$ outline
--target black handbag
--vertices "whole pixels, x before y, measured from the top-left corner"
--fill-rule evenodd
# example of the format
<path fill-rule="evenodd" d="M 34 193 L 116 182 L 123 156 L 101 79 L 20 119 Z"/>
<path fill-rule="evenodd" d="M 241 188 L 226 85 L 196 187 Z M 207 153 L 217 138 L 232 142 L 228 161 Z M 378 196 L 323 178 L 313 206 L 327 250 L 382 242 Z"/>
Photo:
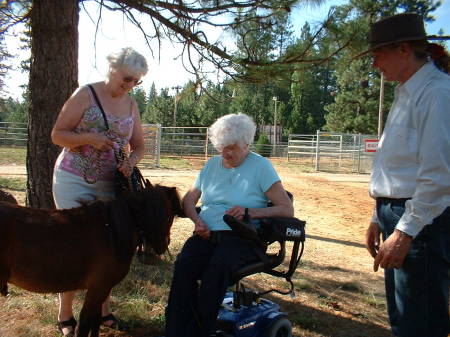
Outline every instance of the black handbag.
<path fill-rule="evenodd" d="M 116 169 L 113 182 L 114 184 L 114 190 L 116 197 L 122 195 L 141 190 L 145 189 L 145 181 L 138 167 L 134 166 L 132 170 L 131 176 L 128 178 L 123 175 L 122 172 Z M 88 85 L 101 112 L 103 117 L 106 129 L 110 130 L 104 111 L 96 93 L 94 89 L 91 85 Z M 122 148 L 119 147 L 119 151 L 114 150 L 114 153 L 117 164 L 121 163 L 125 160 L 126 156 Z"/>

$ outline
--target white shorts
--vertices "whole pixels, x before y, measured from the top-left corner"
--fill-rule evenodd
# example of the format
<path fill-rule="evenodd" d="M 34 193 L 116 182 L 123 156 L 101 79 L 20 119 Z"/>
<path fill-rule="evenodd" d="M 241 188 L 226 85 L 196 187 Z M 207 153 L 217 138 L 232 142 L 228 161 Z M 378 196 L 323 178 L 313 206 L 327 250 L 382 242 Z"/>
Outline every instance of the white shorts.
<path fill-rule="evenodd" d="M 80 206 L 80 201 L 87 201 L 100 200 L 105 201 L 114 199 L 115 195 L 113 188 L 113 181 L 99 181 L 93 184 L 87 183 L 84 178 L 63 170 L 54 169 L 54 171 L 52 187 L 54 200 L 55 204 L 58 209 L 66 209 Z"/>

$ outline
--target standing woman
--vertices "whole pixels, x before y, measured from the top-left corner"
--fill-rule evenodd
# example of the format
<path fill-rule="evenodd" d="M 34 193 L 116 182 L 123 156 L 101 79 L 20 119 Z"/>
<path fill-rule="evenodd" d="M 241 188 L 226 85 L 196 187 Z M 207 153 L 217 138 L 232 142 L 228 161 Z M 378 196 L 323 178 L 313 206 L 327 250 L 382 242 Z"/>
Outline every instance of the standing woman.
<path fill-rule="evenodd" d="M 55 163 L 53 182 L 53 195 L 57 209 L 73 208 L 80 205 L 80 200 L 106 200 L 114 198 L 113 181 L 114 173 L 117 167 L 125 176 L 130 176 L 132 168 L 143 158 L 145 147 L 139 114 L 136 101 L 127 94 L 133 87 L 141 83 L 140 79 L 148 72 L 148 66 L 144 57 L 131 48 L 124 48 L 107 56 L 109 68 L 106 80 L 78 88 L 72 96 L 65 103 L 52 130 L 52 142 L 64 148 Z M 72 307 L 75 291 L 60 293 L 60 304 L 58 318 L 58 327 L 63 336 L 73 336 L 77 322 L 74 318 Z M 119 328 L 118 320 L 111 314 L 109 295 L 102 306 L 102 324 L 115 329 Z M 121 147 L 127 154 L 122 162 L 117 163 L 114 154 Z M 103 108 L 109 128 L 108 130 L 96 99 L 95 94 Z"/>

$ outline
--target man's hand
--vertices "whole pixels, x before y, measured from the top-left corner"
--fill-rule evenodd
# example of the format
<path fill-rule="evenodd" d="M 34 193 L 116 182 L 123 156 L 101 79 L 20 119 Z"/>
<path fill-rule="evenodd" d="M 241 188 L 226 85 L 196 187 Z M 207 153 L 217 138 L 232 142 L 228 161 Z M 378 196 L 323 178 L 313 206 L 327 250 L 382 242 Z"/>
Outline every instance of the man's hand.
<path fill-rule="evenodd" d="M 383 268 L 394 268 L 399 269 L 402 265 L 407 254 L 410 248 L 411 242 L 413 238 L 405 233 L 395 229 L 394 231 L 381 245 L 377 254 L 375 258 L 373 267 L 375 272 L 378 270 L 379 266 Z"/>
<path fill-rule="evenodd" d="M 371 222 L 366 232 L 366 247 L 369 252 L 374 259 L 377 255 L 379 249 L 381 232 L 378 223 L 374 222 Z"/>

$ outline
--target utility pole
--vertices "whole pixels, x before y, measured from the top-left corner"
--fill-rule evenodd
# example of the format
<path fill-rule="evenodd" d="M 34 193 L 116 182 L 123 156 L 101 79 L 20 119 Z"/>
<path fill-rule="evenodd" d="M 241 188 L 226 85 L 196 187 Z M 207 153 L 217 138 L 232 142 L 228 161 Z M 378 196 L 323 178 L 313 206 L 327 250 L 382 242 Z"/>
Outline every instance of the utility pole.
<path fill-rule="evenodd" d="M 176 90 L 176 93 L 174 97 L 174 104 L 173 121 L 173 126 L 175 127 L 177 123 L 177 107 L 180 96 L 179 98 L 179 90 L 183 88 L 180 86 L 175 86 L 171 88 Z"/>
<path fill-rule="evenodd" d="M 274 106 L 274 134 L 273 151 L 272 150 L 274 156 L 276 152 L 277 136 L 277 102 L 278 98 L 277 96 L 273 96 Z"/>

